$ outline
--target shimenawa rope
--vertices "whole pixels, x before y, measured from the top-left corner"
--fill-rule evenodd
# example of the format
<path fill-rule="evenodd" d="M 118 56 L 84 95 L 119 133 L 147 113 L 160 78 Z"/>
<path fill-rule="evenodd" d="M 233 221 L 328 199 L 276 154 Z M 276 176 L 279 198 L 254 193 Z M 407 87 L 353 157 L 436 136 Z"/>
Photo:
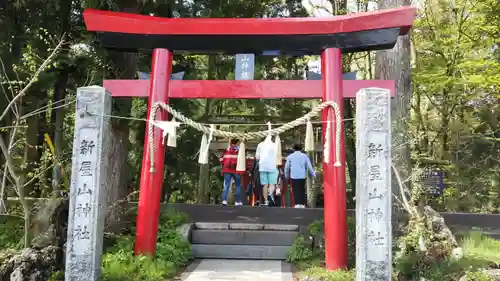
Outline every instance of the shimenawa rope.
<path fill-rule="evenodd" d="M 237 138 L 243 140 L 247 140 L 263 138 L 267 137 L 270 133 L 273 135 L 277 135 L 300 125 L 304 124 L 313 117 L 318 115 L 324 109 L 328 107 L 332 107 L 334 112 L 334 117 L 336 122 L 335 147 L 335 166 L 340 166 L 340 140 L 342 116 L 340 116 L 340 110 L 338 104 L 333 101 L 326 101 L 313 108 L 310 112 L 301 117 L 274 129 L 254 132 L 240 133 L 242 132 L 230 132 L 216 129 L 212 131 L 213 136 L 228 138 Z M 205 134 L 211 134 L 211 128 L 196 122 L 180 113 L 169 105 L 163 102 L 156 102 L 151 109 L 148 124 L 148 138 L 150 154 L 150 172 L 155 172 L 154 163 L 154 155 L 155 151 L 154 138 L 154 125 L 157 113 L 161 109 L 168 111 L 177 121 L 185 124 Z M 327 138 L 325 142 L 325 149 L 329 142 L 328 137 L 329 132 L 327 130 Z M 328 163 L 329 156 L 324 157 L 325 163 Z M 329 149 L 324 150 L 329 154 Z"/>

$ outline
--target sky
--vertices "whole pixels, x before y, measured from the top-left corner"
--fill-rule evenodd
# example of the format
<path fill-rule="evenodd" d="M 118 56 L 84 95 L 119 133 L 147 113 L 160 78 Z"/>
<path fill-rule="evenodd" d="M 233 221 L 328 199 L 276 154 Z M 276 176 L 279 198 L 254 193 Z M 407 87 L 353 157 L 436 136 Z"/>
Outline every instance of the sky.
<path fill-rule="evenodd" d="M 332 6 L 328 0 L 302 0 L 303 5 L 312 16 L 317 17 L 332 17 L 331 10 L 332 12 Z M 308 66 L 309 70 L 317 73 L 321 73 L 321 64 L 319 56 L 313 58 L 308 62 Z M 356 0 L 347 0 L 347 9 L 349 13 L 356 12 L 357 7 Z M 369 1 L 369 10 L 376 10 L 376 5 L 373 1 Z M 317 8 L 322 7 L 324 8 Z"/>
<path fill-rule="evenodd" d="M 332 7 L 329 1 L 327 0 L 302 0 L 302 3 L 304 7 L 308 10 L 310 14 L 314 15 L 316 17 L 330 17 L 332 16 L 330 12 L 332 9 Z M 313 8 L 319 6 L 326 7 L 325 8 L 329 10 L 325 11 L 324 9 Z"/>
<path fill-rule="evenodd" d="M 332 11 L 332 6 L 328 0 L 302 0 L 302 4 L 308 10 L 310 14 L 316 17 L 332 17 L 331 13 L 327 11 Z M 347 0 L 347 9 L 349 13 L 356 12 L 357 7 L 356 0 Z M 377 6 L 375 1 L 369 1 L 368 8 L 369 6 L 369 10 L 376 10 Z M 325 7 L 326 9 L 313 8 L 315 7 Z"/>

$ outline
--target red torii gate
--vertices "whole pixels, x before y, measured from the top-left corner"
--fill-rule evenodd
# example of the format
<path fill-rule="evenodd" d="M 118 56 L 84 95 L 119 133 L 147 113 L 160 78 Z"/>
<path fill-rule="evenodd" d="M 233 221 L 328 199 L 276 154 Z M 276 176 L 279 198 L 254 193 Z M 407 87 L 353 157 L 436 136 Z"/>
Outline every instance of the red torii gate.
<path fill-rule="evenodd" d="M 311 99 L 320 98 L 324 101 L 335 101 L 339 106 L 343 117 L 343 98 L 353 98 L 361 88 L 374 87 L 389 89 L 394 96 L 394 81 L 342 81 L 342 52 L 353 52 L 390 49 L 395 45 L 398 36 L 406 34 L 413 25 L 416 9 L 411 7 L 399 8 L 325 18 L 165 18 L 88 9 L 83 13 L 87 30 L 99 32 L 102 46 L 122 51 L 153 50 L 151 80 L 105 80 L 103 85 L 115 97 L 149 97 L 148 112 L 155 102 L 167 102 L 171 98 L 268 99 L 288 98 Z M 322 81 L 267 81 L 263 80 L 239 81 L 170 81 L 173 52 L 208 53 L 251 53 L 260 54 L 266 50 L 278 50 L 282 54 L 305 55 L 321 54 L 322 64 Z M 345 157 L 343 127 L 341 123 L 340 155 L 341 167 L 335 167 L 333 161 L 323 165 L 324 177 L 324 203 L 326 266 L 330 269 L 344 268 L 347 262 L 347 240 L 345 174 Z M 136 254 L 154 254 L 156 246 L 165 150 L 161 140 L 161 132 L 155 130 L 155 152 L 156 172 L 150 172 L 150 156 L 148 138 L 145 139 L 141 177 L 135 248 Z M 334 129 L 335 123 L 332 109 L 327 107 L 322 114 L 322 121 L 330 120 Z M 168 120 L 167 112 L 160 112 L 156 120 Z M 334 130 L 331 130 L 330 147 L 334 147 Z M 335 149 L 330 149 L 330 159 L 335 159 Z M 323 141 L 326 129 L 323 121 Z"/>

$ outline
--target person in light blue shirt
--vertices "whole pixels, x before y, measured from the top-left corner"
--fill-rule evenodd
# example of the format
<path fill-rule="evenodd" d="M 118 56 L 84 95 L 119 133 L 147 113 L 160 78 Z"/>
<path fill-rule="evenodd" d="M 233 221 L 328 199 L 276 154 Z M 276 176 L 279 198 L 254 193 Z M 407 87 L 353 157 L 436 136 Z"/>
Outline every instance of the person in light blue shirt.
<path fill-rule="evenodd" d="M 307 154 L 302 152 L 302 146 L 299 144 L 295 144 L 293 147 L 294 152 L 286 157 L 285 172 L 285 178 L 291 180 L 292 187 L 294 198 L 295 204 L 295 208 L 304 208 L 306 203 L 306 192 L 305 187 L 307 174 L 309 173 L 312 177 L 316 177 L 316 174 L 313 168 L 310 160 Z"/>

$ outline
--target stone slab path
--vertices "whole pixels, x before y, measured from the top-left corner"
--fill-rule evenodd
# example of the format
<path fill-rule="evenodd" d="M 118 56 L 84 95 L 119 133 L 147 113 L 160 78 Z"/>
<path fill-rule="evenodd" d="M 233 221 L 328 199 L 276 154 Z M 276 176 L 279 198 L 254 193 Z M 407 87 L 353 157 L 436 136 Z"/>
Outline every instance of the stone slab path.
<path fill-rule="evenodd" d="M 197 260 L 190 265 L 181 276 L 181 281 L 256 281 L 260 280 L 265 281 L 293 281 L 291 266 L 284 262 L 276 260 L 245 260 L 223 259 L 200 259 L 202 260 Z"/>

